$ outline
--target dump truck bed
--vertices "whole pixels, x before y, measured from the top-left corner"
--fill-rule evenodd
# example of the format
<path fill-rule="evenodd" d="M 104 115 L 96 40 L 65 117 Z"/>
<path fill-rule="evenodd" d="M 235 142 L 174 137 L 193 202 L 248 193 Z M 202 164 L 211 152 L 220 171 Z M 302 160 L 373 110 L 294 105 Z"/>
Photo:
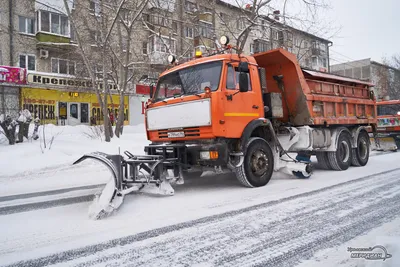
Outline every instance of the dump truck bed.
<path fill-rule="evenodd" d="M 370 95 L 370 88 L 374 85 L 367 82 L 331 74 L 304 69 L 300 67 L 295 55 L 281 48 L 253 55 L 256 60 L 259 67 L 264 68 L 266 84 L 266 88 L 263 88 L 264 93 L 269 93 L 274 92 L 282 94 L 282 100 L 284 115 L 280 120 L 291 123 L 296 126 L 307 125 L 343 125 L 354 124 L 361 125 L 376 124 L 377 120 L 376 103 Z M 283 87 L 279 88 L 277 81 L 273 77 L 283 75 Z"/>

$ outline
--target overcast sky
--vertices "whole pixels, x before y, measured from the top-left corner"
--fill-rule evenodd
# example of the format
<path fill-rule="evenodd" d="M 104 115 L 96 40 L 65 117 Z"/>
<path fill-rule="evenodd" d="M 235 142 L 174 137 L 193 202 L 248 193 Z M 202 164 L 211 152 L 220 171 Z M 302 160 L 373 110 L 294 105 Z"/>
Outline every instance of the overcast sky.
<path fill-rule="evenodd" d="M 342 62 L 367 58 L 371 58 L 376 61 L 380 61 L 383 56 L 391 57 L 394 54 L 400 54 L 400 0 L 331 0 L 329 5 L 333 8 L 326 12 L 332 22 L 333 19 L 337 25 L 342 27 L 335 37 L 331 38 L 333 45 L 330 50 L 331 56 L 331 64 L 335 64 L 339 61 Z"/>

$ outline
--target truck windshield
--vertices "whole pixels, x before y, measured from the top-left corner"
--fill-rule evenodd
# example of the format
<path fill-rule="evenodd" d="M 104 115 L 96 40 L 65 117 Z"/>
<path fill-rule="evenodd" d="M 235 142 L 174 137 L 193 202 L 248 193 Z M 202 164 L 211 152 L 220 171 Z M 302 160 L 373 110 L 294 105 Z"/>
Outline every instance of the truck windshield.
<path fill-rule="evenodd" d="M 390 105 L 378 105 L 378 109 L 377 107 L 378 112 L 378 116 L 387 115 L 398 115 L 398 112 L 400 112 L 400 104 L 392 104 Z"/>
<path fill-rule="evenodd" d="M 158 101 L 168 98 L 173 97 L 203 93 L 206 86 L 210 87 L 211 91 L 216 91 L 219 84 L 222 66 L 222 61 L 217 61 L 215 62 L 205 63 L 179 70 L 160 77 L 155 94 L 155 100 Z"/>

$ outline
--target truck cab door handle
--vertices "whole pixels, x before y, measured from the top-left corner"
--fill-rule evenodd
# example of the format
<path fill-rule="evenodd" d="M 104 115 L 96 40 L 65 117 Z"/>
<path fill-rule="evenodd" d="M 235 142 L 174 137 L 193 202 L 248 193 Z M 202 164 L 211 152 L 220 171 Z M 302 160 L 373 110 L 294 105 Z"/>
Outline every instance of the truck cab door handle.
<path fill-rule="evenodd" d="M 257 109 L 260 108 L 256 105 L 253 105 L 252 107 L 253 109 Z"/>

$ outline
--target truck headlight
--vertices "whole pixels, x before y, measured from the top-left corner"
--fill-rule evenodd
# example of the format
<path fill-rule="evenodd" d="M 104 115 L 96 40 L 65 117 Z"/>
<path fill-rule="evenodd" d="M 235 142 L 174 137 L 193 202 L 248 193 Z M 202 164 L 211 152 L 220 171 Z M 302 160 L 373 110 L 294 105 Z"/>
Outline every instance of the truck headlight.
<path fill-rule="evenodd" d="M 218 155 L 218 151 L 200 151 L 200 158 L 206 160 L 214 159 L 218 159 L 219 153 Z"/>

